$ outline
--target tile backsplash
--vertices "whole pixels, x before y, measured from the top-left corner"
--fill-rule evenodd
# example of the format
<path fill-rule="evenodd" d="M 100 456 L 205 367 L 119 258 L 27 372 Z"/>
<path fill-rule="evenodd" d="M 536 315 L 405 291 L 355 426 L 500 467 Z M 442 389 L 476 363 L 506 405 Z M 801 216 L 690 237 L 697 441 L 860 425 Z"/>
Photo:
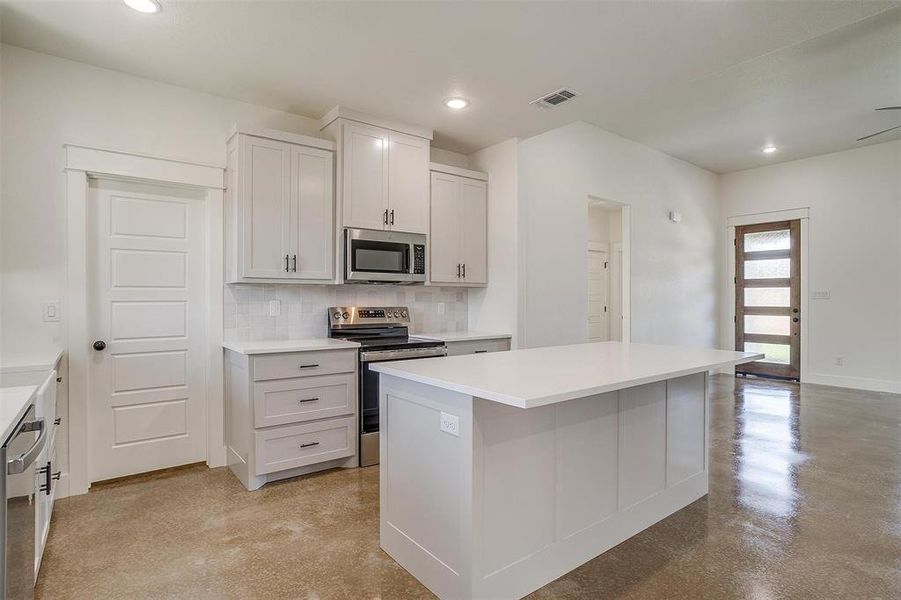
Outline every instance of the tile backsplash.
<path fill-rule="evenodd" d="M 224 340 L 239 341 L 294 339 L 328 337 L 327 308 L 331 306 L 409 306 L 412 312 L 411 333 L 464 331 L 467 327 L 468 316 L 467 289 L 417 286 L 331 285 L 291 285 L 236 284 L 224 286 Z M 272 299 L 280 301 L 280 316 L 268 316 Z"/>

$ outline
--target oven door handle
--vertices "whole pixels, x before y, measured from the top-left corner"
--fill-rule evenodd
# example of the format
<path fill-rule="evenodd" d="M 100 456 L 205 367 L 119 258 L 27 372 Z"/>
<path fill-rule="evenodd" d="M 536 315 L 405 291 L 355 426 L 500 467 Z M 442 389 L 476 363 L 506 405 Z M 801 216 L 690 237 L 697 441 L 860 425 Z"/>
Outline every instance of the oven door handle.
<path fill-rule="evenodd" d="M 365 363 L 392 360 L 397 360 L 432 357 L 439 357 L 446 356 L 447 352 L 446 347 L 436 347 L 392 350 L 365 351 L 360 353 L 360 362 Z"/>
<path fill-rule="evenodd" d="M 40 435 L 29 450 L 7 461 L 7 474 L 13 475 L 22 473 L 36 461 L 37 457 L 43 449 L 45 445 L 49 429 L 45 427 L 45 422 L 43 417 L 35 420 L 23 422 L 16 436 L 23 432 L 40 431 Z"/>

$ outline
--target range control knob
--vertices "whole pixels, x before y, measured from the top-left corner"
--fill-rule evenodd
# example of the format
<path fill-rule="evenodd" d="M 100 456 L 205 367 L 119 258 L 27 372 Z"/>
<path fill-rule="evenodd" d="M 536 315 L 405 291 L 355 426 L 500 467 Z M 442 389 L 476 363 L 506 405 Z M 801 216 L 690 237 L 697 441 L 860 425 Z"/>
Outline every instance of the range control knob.
<path fill-rule="evenodd" d="M 349 318 L 349 314 L 347 312 L 343 312 L 341 316 L 345 319 Z"/>
<path fill-rule="evenodd" d="M 403 318 L 407 318 L 408 316 L 408 315 L 407 311 L 403 311 L 402 310 L 401 315 Z"/>
<path fill-rule="evenodd" d="M 393 314 L 394 317 L 397 318 L 400 316 L 399 312 L 395 311 Z"/>
<path fill-rule="evenodd" d="M 333 318 L 336 320 L 340 319 L 342 316 L 343 315 L 339 312 L 334 312 L 333 314 Z"/>

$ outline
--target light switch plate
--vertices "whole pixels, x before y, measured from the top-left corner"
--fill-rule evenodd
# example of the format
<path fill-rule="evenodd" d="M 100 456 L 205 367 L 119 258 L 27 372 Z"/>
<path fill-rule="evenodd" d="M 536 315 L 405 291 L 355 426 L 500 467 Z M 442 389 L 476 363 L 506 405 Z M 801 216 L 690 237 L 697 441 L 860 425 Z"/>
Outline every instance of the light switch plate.
<path fill-rule="evenodd" d="M 58 322 L 60 319 L 59 302 L 51 302 L 43 304 L 43 322 Z"/>
<path fill-rule="evenodd" d="M 280 316 L 280 300 L 271 300 L 269 303 L 269 316 Z"/>
<path fill-rule="evenodd" d="M 443 412 L 440 412 L 440 430 L 449 434 L 459 437 L 460 434 L 459 429 L 459 416 Z"/>
<path fill-rule="evenodd" d="M 816 290 L 811 292 L 810 298 L 814 300 L 827 300 L 831 299 L 831 290 Z"/>

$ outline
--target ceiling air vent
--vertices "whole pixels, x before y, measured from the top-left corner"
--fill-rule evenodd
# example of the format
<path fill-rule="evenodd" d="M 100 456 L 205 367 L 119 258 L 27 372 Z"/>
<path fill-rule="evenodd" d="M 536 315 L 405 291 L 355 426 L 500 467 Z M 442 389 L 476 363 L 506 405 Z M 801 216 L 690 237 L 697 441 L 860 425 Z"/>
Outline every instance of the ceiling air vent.
<path fill-rule="evenodd" d="M 576 97 L 578 95 L 575 91 L 563 88 L 562 88 L 535 100 L 530 103 L 543 108 L 553 108 Z"/>

